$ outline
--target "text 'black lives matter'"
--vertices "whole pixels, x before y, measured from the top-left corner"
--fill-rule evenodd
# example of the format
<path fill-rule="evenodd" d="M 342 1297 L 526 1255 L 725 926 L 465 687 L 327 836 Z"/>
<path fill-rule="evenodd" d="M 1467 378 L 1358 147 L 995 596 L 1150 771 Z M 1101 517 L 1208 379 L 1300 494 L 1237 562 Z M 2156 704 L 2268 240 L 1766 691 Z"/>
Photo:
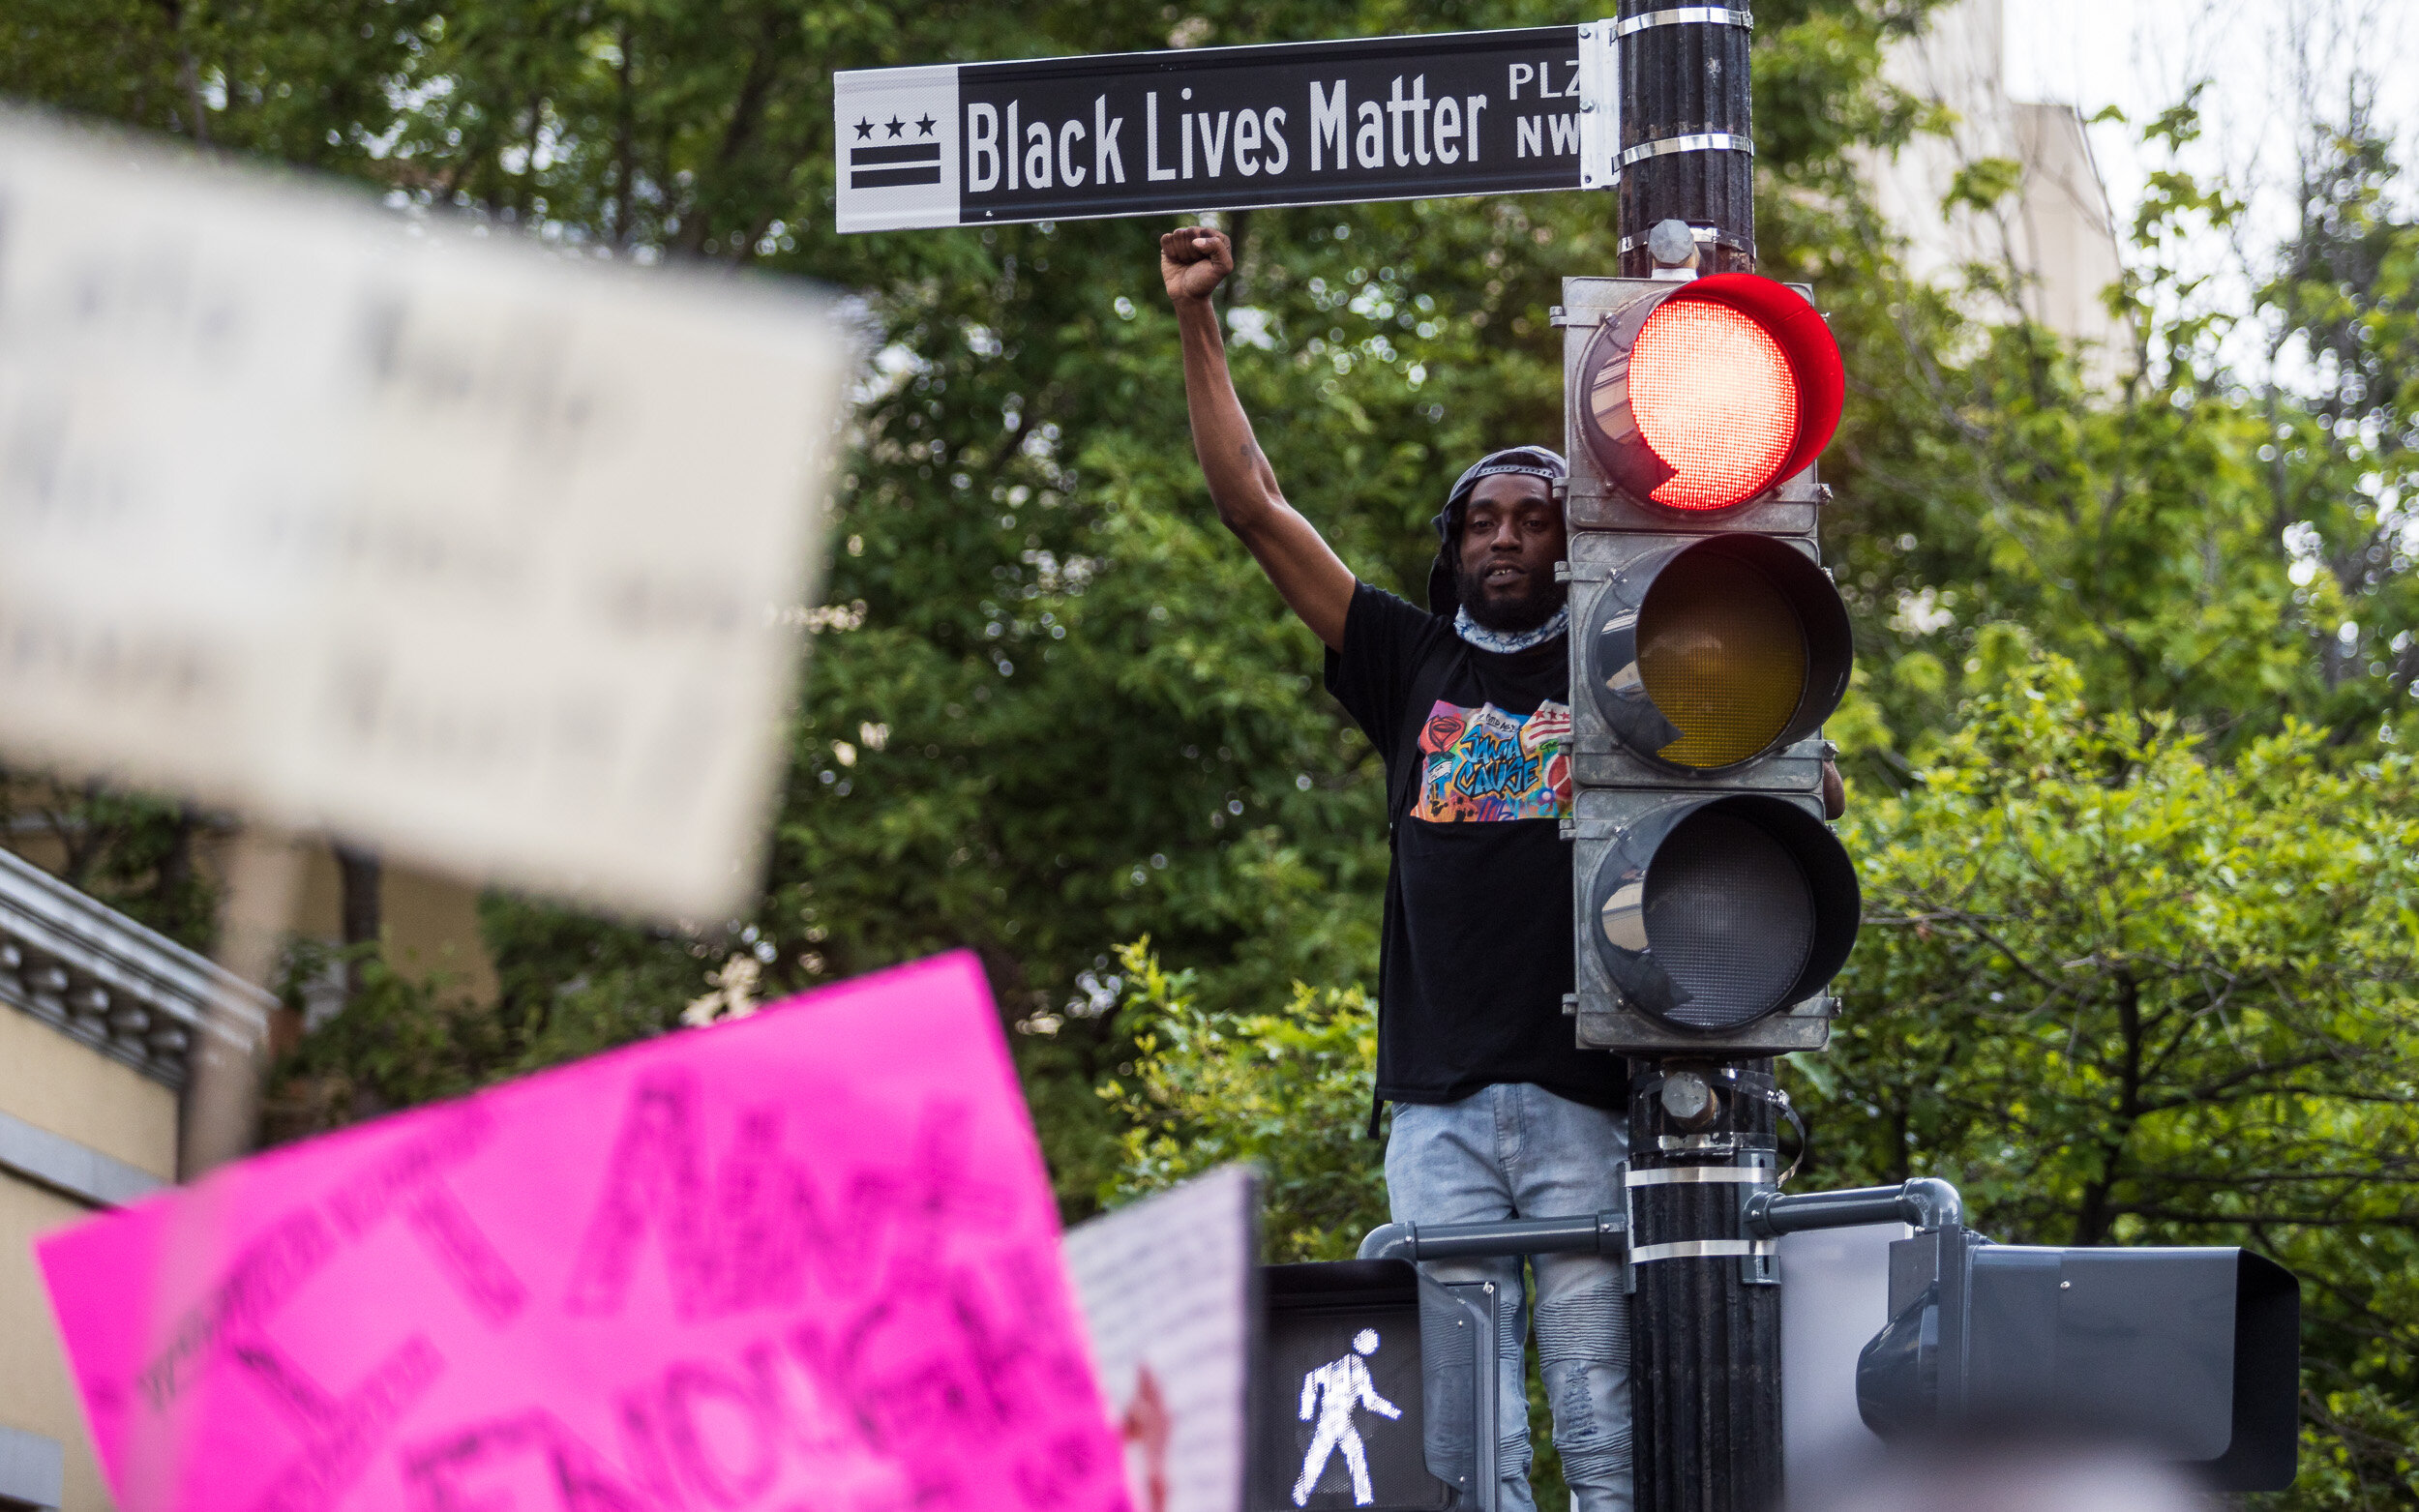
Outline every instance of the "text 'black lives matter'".
<path fill-rule="evenodd" d="M 841 159 L 836 215 L 842 232 L 1573 189 L 1608 183 L 1618 130 L 1607 40 L 1594 46 L 1591 27 L 1559 27 L 848 72 L 835 75 L 835 123 Z"/>

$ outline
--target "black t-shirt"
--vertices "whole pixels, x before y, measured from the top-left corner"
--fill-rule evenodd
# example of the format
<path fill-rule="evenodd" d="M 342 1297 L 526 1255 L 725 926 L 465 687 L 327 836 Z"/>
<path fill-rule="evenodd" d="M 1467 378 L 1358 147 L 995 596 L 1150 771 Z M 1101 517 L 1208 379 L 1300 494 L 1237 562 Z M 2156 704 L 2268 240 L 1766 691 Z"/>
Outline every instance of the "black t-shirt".
<path fill-rule="evenodd" d="M 1498 1082 L 1532 1082 L 1573 1101 L 1609 1109 L 1624 1105 L 1627 1076 L 1620 1057 L 1577 1048 L 1561 1001 L 1573 988 L 1571 848 L 1558 831 L 1571 805 L 1568 637 L 1508 655 L 1480 650 L 1460 638 L 1450 622 L 1365 583 L 1356 586 L 1341 650 L 1326 657 L 1326 683 L 1383 755 L 1390 774 L 1407 757 L 1419 762 L 1395 836 L 1382 948 L 1377 1095 L 1404 1103 L 1450 1103 Z M 1413 708 L 1416 684 L 1435 691 L 1426 707 Z"/>

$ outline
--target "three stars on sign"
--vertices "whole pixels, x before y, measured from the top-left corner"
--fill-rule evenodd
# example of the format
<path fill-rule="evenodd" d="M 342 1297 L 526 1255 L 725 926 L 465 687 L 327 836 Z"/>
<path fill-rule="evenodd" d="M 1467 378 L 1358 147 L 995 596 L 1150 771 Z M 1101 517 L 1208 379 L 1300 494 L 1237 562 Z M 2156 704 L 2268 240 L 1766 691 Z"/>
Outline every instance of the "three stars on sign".
<path fill-rule="evenodd" d="M 938 121 L 928 113 L 913 123 L 906 122 L 895 114 L 889 121 L 882 123 L 889 138 L 898 138 L 903 134 L 905 127 L 910 124 L 917 125 L 919 136 L 932 136 Z M 861 118 L 854 127 L 858 139 L 871 139 L 876 124 L 869 118 Z"/>

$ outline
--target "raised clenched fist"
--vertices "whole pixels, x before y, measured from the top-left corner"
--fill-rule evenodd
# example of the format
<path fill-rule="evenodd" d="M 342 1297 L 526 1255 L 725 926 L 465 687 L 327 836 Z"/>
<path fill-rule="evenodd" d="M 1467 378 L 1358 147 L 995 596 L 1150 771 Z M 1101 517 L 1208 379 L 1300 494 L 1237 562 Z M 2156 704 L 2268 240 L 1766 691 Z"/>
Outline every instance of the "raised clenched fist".
<path fill-rule="evenodd" d="M 1184 227 L 1164 234 L 1160 240 L 1160 265 L 1165 288 L 1172 300 L 1206 299 L 1234 268 L 1231 243 L 1223 232 L 1204 227 Z"/>

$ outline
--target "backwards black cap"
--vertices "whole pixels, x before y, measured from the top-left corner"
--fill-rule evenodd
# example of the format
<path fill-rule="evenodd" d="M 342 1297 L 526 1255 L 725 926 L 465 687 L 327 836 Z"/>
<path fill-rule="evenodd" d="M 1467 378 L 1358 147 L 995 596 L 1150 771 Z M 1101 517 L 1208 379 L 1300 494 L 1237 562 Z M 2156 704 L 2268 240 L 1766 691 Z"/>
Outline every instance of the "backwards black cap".
<path fill-rule="evenodd" d="M 1469 497 L 1481 478 L 1505 474 L 1530 475 L 1546 479 L 1550 484 L 1567 479 L 1568 466 L 1562 455 L 1542 446 L 1524 446 L 1498 451 L 1480 459 L 1461 475 L 1433 522 L 1441 545 L 1429 577 L 1428 603 L 1431 612 L 1451 617 L 1459 607 L 1454 558 Z"/>

